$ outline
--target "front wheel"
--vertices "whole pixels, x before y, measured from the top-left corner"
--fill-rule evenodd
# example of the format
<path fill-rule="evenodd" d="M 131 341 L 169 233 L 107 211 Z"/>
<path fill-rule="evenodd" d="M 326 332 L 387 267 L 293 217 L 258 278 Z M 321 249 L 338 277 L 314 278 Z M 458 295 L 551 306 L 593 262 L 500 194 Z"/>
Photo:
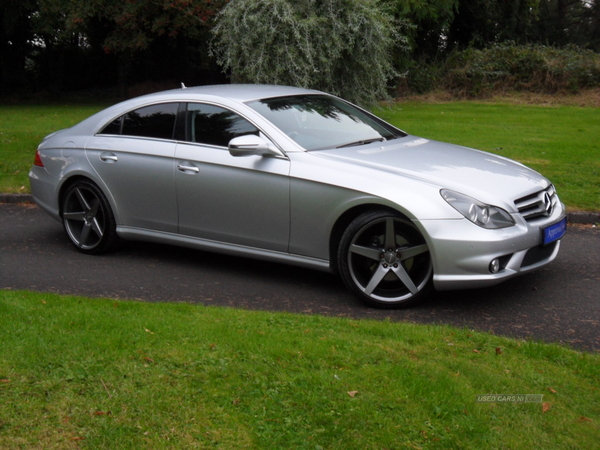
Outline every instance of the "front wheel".
<path fill-rule="evenodd" d="M 347 287 L 370 305 L 387 308 L 411 305 L 419 300 L 430 287 L 433 272 L 431 258 L 427 243 L 417 228 L 408 220 L 395 213 L 387 211 L 372 211 L 358 216 L 348 227 L 342 237 L 338 252 L 338 263 L 340 274 Z"/>
<path fill-rule="evenodd" d="M 118 237 L 116 233 L 116 224 L 114 216 L 109 204 L 101 190 L 91 182 L 84 179 L 76 182 L 67 189 L 62 203 L 61 214 L 64 228 L 71 241 L 79 251 L 89 254 L 96 254 L 105 252 L 113 248 L 118 242 Z"/>

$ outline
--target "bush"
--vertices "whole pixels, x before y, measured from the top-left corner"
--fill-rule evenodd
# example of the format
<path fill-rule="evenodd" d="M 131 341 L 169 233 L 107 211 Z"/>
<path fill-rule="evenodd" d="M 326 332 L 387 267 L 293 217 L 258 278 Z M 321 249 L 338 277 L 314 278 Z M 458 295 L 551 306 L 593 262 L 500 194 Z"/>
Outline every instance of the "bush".
<path fill-rule="evenodd" d="M 400 80 L 397 91 L 400 95 L 414 93 L 419 94 L 423 94 L 436 89 L 442 74 L 442 64 L 434 62 L 417 61 L 413 60 L 405 64 L 406 68 L 406 75 L 404 79 Z"/>
<path fill-rule="evenodd" d="M 398 29 L 392 17 L 383 11 L 375 0 L 232 0 L 222 11 L 213 30 L 212 53 L 223 68 L 231 72 L 232 81 L 241 82 L 290 85 L 326 91 L 345 98 L 356 103 L 366 105 L 387 96 L 387 82 L 398 75 L 392 66 L 395 46 L 406 46 L 406 39 L 394 30 Z"/>
<path fill-rule="evenodd" d="M 551 94 L 566 91 L 575 93 L 582 89 L 600 86 L 600 54 L 574 47 L 560 49 L 543 46 L 524 46 L 513 44 L 499 44 L 483 50 L 470 49 L 452 54 L 446 61 L 439 82 L 441 87 L 459 96 L 479 97 L 502 91 L 522 91 Z"/>

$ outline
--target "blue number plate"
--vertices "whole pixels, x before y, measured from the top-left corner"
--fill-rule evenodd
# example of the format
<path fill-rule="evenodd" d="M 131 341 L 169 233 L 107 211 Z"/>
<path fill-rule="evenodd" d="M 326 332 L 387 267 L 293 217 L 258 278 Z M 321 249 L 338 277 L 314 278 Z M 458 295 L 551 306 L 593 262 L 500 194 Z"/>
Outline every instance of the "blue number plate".
<path fill-rule="evenodd" d="M 567 227 L 567 219 L 565 216 L 561 221 L 554 224 L 543 229 L 543 245 L 549 244 L 560 239 L 565 235 Z"/>

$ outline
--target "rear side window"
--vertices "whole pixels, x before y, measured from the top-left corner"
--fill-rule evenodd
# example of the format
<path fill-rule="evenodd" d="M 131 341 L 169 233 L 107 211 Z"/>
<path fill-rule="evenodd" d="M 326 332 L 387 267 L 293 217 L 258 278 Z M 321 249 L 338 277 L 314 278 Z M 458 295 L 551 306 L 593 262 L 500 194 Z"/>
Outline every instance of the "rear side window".
<path fill-rule="evenodd" d="M 168 103 L 149 106 L 135 110 L 124 115 L 108 124 L 99 134 L 111 134 L 166 139 L 173 139 L 176 119 L 179 103 Z"/>
<path fill-rule="evenodd" d="M 119 117 L 119 118 L 108 124 L 100 133 L 101 134 L 121 135 L 121 129 L 122 121 L 123 117 Z"/>
<path fill-rule="evenodd" d="M 187 132 L 186 140 L 199 143 L 216 146 L 227 147 L 230 140 L 236 137 L 251 134 L 259 135 L 259 130 L 247 120 L 232 111 L 217 106 L 204 104 L 192 104 L 188 104 L 186 124 Z"/>

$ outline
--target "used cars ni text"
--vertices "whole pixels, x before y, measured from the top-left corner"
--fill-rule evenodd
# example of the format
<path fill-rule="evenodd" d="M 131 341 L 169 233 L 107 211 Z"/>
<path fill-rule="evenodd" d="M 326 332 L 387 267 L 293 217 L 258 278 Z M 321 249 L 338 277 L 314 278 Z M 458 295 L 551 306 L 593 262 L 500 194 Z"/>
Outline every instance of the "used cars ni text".
<path fill-rule="evenodd" d="M 338 273 L 348 288 L 370 305 L 384 307 L 406 306 L 422 298 L 431 286 L 440 290 L 489 286 L 547 264 L 555 258 L 567 226 L 565 210 L 550 180 L 521 164 L 493 154 L 413 136 L 342 99 L 321 92 L 291 87 L 252 85 L 225 85 L 178 89 L 143 96 L 114 105 L 72 127 L 47 136 L 39 146 L 29 175 L 35 203 L 63 225 L 68 238 L 81 252 L 95 254 L 113 249 L 121 239 L 167 243 L 241 257 L 256 258 Z"/>

